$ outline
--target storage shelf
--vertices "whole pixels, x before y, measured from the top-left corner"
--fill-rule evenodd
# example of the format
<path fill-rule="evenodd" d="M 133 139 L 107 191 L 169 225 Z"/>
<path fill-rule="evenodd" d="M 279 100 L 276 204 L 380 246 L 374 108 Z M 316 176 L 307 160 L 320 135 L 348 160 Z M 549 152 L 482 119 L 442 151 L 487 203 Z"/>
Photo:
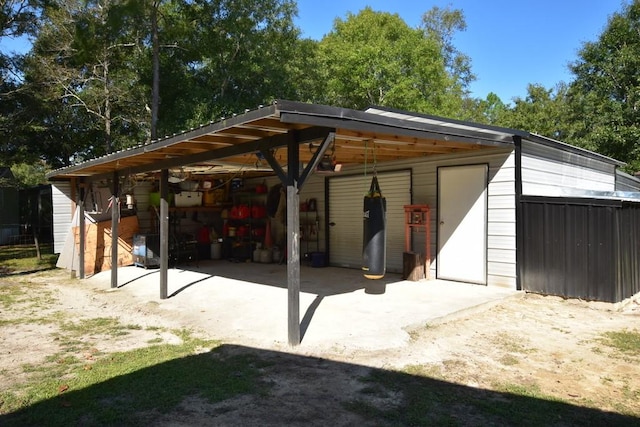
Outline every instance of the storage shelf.
<path fill-rule="evenodd" d="M 170 207 L 169 210 L 171 212 L 181 212 L 188 211 L 192 212 L 209 211 L 221 211 L 230 207 L 230 203 L 225 205 L 209 206 L 204 206 L 182 207 Z"/>

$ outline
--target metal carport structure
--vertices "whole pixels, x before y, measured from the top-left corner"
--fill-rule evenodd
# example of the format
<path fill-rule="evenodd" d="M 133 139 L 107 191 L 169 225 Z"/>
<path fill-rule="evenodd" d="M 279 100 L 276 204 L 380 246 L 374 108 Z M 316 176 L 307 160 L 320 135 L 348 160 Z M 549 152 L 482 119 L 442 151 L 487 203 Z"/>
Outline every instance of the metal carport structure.
<path fill-rule="evenodd" d="M 168 241 L 169 229 L 168 178 L 170 169 L 188 165 L 210 166 L 215 174 L 216 164 L 242 164 L 259 155 L 268 162 L 270 169 L 264 173 L 278 176 L 286 190 L 287 232 L 288 341 L 290 345 L 298 345 L 300 341 L 299 297 L 300 289 L 299 214 L 299 191 L 330 148 L 337 163 L 365 163 L 367 147 L 374 146 L 378 162 L 407 158 L 417 158 L 438 154 L 469 152 L 489 148 L 514 147 L 514 139 L 530 135 L 525 132 L 387 109 L 375 108 L 365 111 L 282 100 L 272 104 L 177 134 L 53 171 L 47 175 L 47 179 L 70 181 L 72 188 L 78 188 L 73 201 L 84 200 L 84 189 L 94 180 L 111 179 L 113 200 L 117 200 L 120 179 L 129 175 L 161 171 L 160 188 L 160 299 L 167 298 Z M 84 251 L 84 220 L 83 203 L 79 203 L 80 211 L 80 258 Z M 118 241 L 118 209 L 112 209 L 112 240 Z M 118 286 L 117 268 L 111 268 L 111 288 Z M 117 265 L 117 245 L 112 245 L 112 265 Z M 84 278 L 84 263 L 80 262 L 79 277 Z"/>

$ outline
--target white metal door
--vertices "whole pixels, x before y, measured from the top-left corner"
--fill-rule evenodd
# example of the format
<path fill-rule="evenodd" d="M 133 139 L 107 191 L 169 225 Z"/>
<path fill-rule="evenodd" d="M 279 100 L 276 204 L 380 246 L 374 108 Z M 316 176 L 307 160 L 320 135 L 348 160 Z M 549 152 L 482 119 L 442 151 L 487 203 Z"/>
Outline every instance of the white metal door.
<path fill-rule="evenodd" d="M 336 266 L 362 269 L 363 227 L 363 209 L 364 197 L 370 186 L 372 175 L 360 175 L 331 178 L 329 182 L 329 221 L 330 245 L 330 265 Z M 411 204 L 411 174 L 409 170 L 394 172 L 385 172 L 377 174 L 382 194 L 386 199 L 387 210 L 386 215 L 387 224 L 386 233 L 387 250 L 386 255 L 386 270 L 390 272 L 402 273 L 402 256 L 404 249 L 404 205 Z"/>
<path fill-rule="evenodd" d="M 473 283 L 486 284 L 487 252 L 487 165 L 467 165 L 469 166 L 442 167 L 438 169 L 438 247 L 436 268 L 438 278 Z"/>

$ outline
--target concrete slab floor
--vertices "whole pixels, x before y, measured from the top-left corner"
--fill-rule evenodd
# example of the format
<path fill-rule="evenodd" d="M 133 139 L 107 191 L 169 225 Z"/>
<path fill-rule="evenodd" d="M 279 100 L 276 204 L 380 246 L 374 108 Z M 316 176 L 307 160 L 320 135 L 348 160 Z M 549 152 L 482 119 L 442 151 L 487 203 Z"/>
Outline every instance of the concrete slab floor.
<path fill-rule="evenodd" d="M 365 279 L 360 270 L 334 267 L 316 268 L 304 264 L 301 268 L 300 316 L 302 341 L 299 349 L 332 348 L 350 350 L 362 349 L 379 350 L 404 346 L 409 341 L 409 331 L 413 328 L 442 321 L 453 315 L 519 295 L 517 291 L 499 288 L 438 280 L 404 281 L 399 274 L 387 273 L 382 280 Z M 124 298 L 132 298 L 139 302 L 154 301 L 162 308 L 184 318 L 189 317 L 189 323 L 226 342 L 265 348 L 277 348 L 288 347 L 287 326 L 288 301 L 286 264 L 234 263 L 224 260 L 208 260 L 168 270 L 168 298 L 161 301 L 159 285 L 160 279 L 159 270 L 131 266 L 118 268 L 118 292 L 122 292 Z M 86 279 L 88 283 L 102 289 L 110 289 L 111 271 L 105 271 Z"/>

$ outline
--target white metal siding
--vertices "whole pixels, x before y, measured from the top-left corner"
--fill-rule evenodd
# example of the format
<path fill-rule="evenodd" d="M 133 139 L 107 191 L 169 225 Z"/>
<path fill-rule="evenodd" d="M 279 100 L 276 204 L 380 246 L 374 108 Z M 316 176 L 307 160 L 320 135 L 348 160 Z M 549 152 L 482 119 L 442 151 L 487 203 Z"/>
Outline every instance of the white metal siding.
<path fill-rule="evenodd" d="M 606 191 L 615 191 L 615 166 L 611 164 L 584 156 L 529 141 L 522 140 L 522 195 L 558 196 L 569 195 L 572 189 Z"/>
<path fill-rule="evenodd" d="M 60 181 L 52 184 L 53 227 L 54 249 L 54 253 L 60 254 L 63 249 L 67 235 L 70 231 L 73 214 L 73 205 L 71 197 L 71 186 L 69 182 L 64 182 Z"/>
<path fill-rule="evenodd" d="M 640 179 L 634 176 L 625 173 L 619 170 L 616 170 L 616 178 L 615 191 L 625 191 L 636 192 L 640 191 Z"/>
<path fill-rule="evenodd" d="M 372 176 L 359 175 L 343 177 L 338 176 L 330 179 L 329 196 L 330 221 L 337 224 L 330 229 L 330 265 L 357 268 L 362 268 L 363 222 L 363 210 L 364 196 L 369 188 Z M 386 233 L 386 271 L 398 273 L 402 272 L 402 255 L 404 251 L 404 205 L 411 204 L 411 174 L 409 170 L 395 172 L 379 173 L 378 178 L 382 194 L 386 199 L 387 210 L 386 215 L 387 222 Z"/>
<path fill-rule="evenodd" d="M 469 155 L 447 155 L 431 157 L 427 160 L 409 163 L 413 170 L 413 204 L 428 204 L 431 208 L 431 236 L 432 272 L 431 277 L 435 277 L 436 263 L 437 179 L 437 168 L 441 166 L 450 166 L 485 163 L 489 164 L 487 244 L 488 248 L 487 285 L 516 288 L 516 275 L 515 254 L 516 249 L 515 196 L 515 155 L 513 150 L 496 149 L 498 150 L 485 150 Z M 414 250 L 424 247 L 424 240 L 420 233 L 414 235 Z M 498 248 L 507 252 L 492 251 Z"/>
<path fill-rule="evenodd" d="M 516 274 L 515 253 L 516 249 L 515 198 L 515 155 L 512 149 L 485 149 L 466 155 L 452 154 L 428 157 L 423 160 L 407 159 L 379 164 L 377 169 L 379 173 L 404 169 L 411 169 L 412 183 L 412 197 L 411 204 L 428 204 L 431 209 L 431 254 L 432 258 L 431 277 L 435 277 L 437 198 L 437 167 L 442 166 L 449 166 L 484 163 L 489 164 L 488 207 L 487 243 L 488 249 L 487 285 L 506 287 L 516 289 Z M 310 198 L 316 198 L 320 220 L 320 250 L 325 250 L 324 239 L 324 209 L 325 205 L 324 194 L 324 180 L 327 175 L 311 175 L 300 194 L 301 201 Z M 341 176 L 363 174 L 363 165 L 344 165 L 342 173 L 329 176 L 332 180 Z M 368 187 L 359 190 L 356 204 L 359 213 L 357 229 L 361 236 L 362 221 L 361 214 L 363 196 Z M 425 246 L 423 233 L 414 233 L 413 250 L 418 251 Z M 399 238 L 404 242 L 404 215 L 393 225 L 402 231 Z M 356 268 L 361 268 L 361 237 L 355 253 L 359 260 Z M 266 180 L 269 186 L 280 182 L 276 177 Z M 390 191 L 382 187 L 383 192 L 387 198 Z M 388 216 L 388 228 L 391 221 Z"/>

